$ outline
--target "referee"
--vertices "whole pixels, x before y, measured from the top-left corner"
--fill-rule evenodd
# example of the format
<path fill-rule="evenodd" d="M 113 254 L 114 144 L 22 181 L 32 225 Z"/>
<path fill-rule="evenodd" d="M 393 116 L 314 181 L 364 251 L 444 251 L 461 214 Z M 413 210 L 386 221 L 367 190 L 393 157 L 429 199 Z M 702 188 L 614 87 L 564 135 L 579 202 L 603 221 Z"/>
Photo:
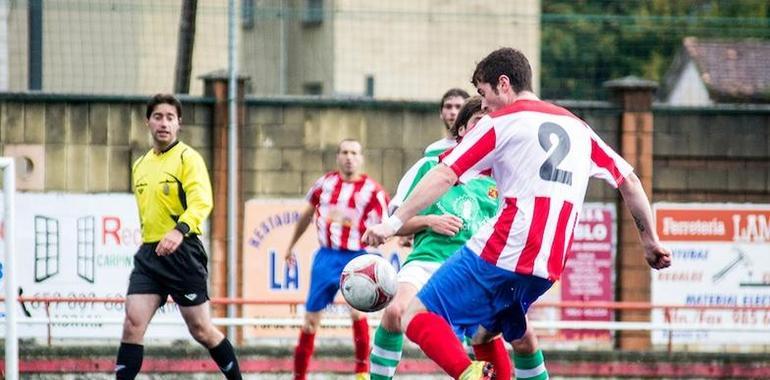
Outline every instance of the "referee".
<path fill-rule="evenodd" d="M 141 368 L 143 357 L 143 338 L 149 323 L 157 309 L 164 304 L 169 294 L 177 305 L 193 338 L 208 349 L 212 357 L 227 379 L 242 379 L 232 345 L 223 334 L 213 326 L 210 315 L 207 288 L 207 255 L 198 237 L 201 232 L 201 225 L 212 209 L 212 190 L 206 166 L 198 152 L 177 139 L 182 117 L 181 103 L 173 95 L 157 94 L 150 99 L 146 107 L 146 123 L 152 135 L 152 149 L 137 160 L 132 167 L 132 185 L 139 211 L 143 243 L 134 257 L 134 268 L 130 276 L 126 300 L 126 311 L 121 342 L 115 367 L 116 379 L 134 379 Z"/>

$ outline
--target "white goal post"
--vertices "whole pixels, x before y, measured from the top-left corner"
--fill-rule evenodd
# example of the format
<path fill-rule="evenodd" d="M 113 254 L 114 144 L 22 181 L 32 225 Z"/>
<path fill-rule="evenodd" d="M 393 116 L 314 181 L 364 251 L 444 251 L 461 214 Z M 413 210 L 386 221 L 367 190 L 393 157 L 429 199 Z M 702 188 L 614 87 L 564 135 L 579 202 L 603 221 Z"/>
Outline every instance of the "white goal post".
<path fill-rule="evenodd" d="M 3 196 L 4 252 L 4 260 L 2 270 L 5 292 L 5 378 L 9 380 L 18 380 L 18 353 L 17 314 L 17 304 L 18 288 L 15 276 L 14 248 L 15 186 L 15 159 L 8 157 L 0 157 L 0 167 L 3 171 Z"/>

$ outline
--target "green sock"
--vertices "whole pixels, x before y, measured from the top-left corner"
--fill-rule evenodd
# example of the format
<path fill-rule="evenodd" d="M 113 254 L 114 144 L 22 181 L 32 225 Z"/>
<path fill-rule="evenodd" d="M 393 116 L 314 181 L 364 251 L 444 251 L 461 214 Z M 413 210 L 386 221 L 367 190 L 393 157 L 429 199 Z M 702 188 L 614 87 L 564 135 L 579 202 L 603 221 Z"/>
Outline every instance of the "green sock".
<path fill-rule="evenodd" d="M 392 379 L 401 358 L 403 342 L 403 333 L 396 333 L 390 332 L 379 326 L 376 331 L 372 350 L 370 356 L 371 363 L 370 370 L 371 380 L 379 380 Z"/>
<path fill-rule="evenodd" d="M 515 378 L 518 380 L 546 380 L 550 378 L 544 364 L 544 359 L 542 351 L 538 350 L 534 354 L 528 355 L 521 355 L 514 352 Z"/>

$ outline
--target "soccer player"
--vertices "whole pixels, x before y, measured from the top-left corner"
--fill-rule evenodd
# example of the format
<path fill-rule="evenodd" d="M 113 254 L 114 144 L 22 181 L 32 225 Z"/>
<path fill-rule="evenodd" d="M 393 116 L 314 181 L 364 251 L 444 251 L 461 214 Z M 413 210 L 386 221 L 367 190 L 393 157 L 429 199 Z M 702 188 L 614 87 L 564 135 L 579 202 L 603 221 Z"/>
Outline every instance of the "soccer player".
<path fill-rule="evenodd" d="M 451 88 L 445 92 L 441 99 L 440 117 L 444 125 L 444 137 L 432 143 L 425 148 L 424 156 L 435 156 L 456 145 L 456 138 L 451 131 L 457 117 L 460 109 L 469 95 L 466 91 L 458 88 Z"/>
<path fill-rule="evenodd" d="M 134 257 L 134 268 L 130 276 L 126 300 L 123 332 L 115 369 L 116 379 L 134 379 L 141 368 L 143 357 L 143 338 L 149 323 L 157 309 L 164 304 L 169 294 L 176 303 L 193 338 L 208 349 L 212 357 L 227 379 L 242 379 L 238 364 L 231 342 L 211 323 L 207 287 L 207 254 L 198 236 L 201 232 L 201 225 L 212 209 L 212 193 L 206 165 L 198 152 L 177 139 L 182 119 L 182 104 L 172 95 L 158 94 L 149 99 L 146 108 L 146 123 L 152 135 L 152 149 L 134 162 L 132 170 L 132 185 L 138 206 L 143 242 Z"/>
<path fill-rule="evenodd" d="M 452 88 L 443 93 L 440 103 L 440 111 L 439 115 L 444 126 L 443 131 L 444 137 L 430 144 L 424 149 L 424 158 L 436 157 L 448 149 L 454 147 L 457 143 L 457 135 L 451 131 L 454 125 L 459 112 L 464 103 L 469 96 L 467 92 L 458 88 Z M 406 195 L 411 188 L 409 186 L 412 182 L 402 180 L 399 184 L 395 196 L 391 201 L 389 207 L 392 210 L 403 202 Z M 401 235 L 399 242 L 400 246 L 409 247 L 412 245 L 413 235 Z M 414 165 L 405 175 L 405 177 L 414 176 L 419 166 Z"/>
<path fill-rule="evenodd" d="M 481 229 L 435 273 L 412 302 L 402 320 L 407 336 L 452 377 L 462 379 L 487 379 L 493 376 L 495 360 L 472 362 L 466 355 L 449 325 L 480 325 L 473 343 L 483 342 L 500 333 L 513 345 L 516 378 L 544 379 L 548 377 L 534 331 L 527 323 L 526 313 L 530 305 L 560 277 L 590 177 L 600 177 L 618 189 L 637 226 L 648 265 L 657 270 L 671 265 L 671 252 L 660 243 L 653 224 L 651 208 L 640 181 L 626 161 L 604 143 L 589 126 L 564 108 L 539 100 L 531 89 L 532 74 L 528 60 L 519 50 L 502 48 L 491 53 L 477 64 L 471 80 L 490 111 L 450 154 L 421 181 L 404 204 L 386 221 L 367 230 L 363 240 L 371 245 L 380 244 L 403 226 L 402 222 L 411 218 L 459 181 L 463 182 L 479 173 L 490 169 L 497 183 L 503 205 L 495 220 Z"/>
<path fill-rule="evenodd" d="M 381 221 L 390 198 L 380 185 L 361 171 L 363 160 L 361 144 L 357 140 L 347 139 L 339 143 L 336 156 L 338 169 L 330 172 L 318 179 L 308 192 L 306 198 L 308 204 L 300 216 L 285 256 L 288 265 L 295 265 L 296 261 L 292 249 L 315 216 L 320 248 L 316 253 L 312 263 L 310 286 L 306 304 L 306 312 L 294 358 L 294 379 L 305 379 L 307 370 L 314 348 L 314 338 L 319 325 L 322 310 L 332 302 L 339 288 L 339 279 L 344 266 L 352 259 L 366 253 L 361 238 L 366 228 Z M 355 372 L 358 379 L 368 379 L 369 365 L 368 358 L 370 341 L 368 323 L 365 315 L 351 308 L 355 351 Z"/>
<path fill-rule="evenodd" d="M 466 242 L 480 226 L 492 219 L 497 212 L 498 206 L 497 190 L 494 180 L 490 176 L 482 175 L 463 185 L 454 187 L 433 204 L 408 221 L 399 231 L 399 235 L 415 233 L 415 243 L 412 251 L 398 274 L 399 287 L 395 298 L 384 311 L 380 325 L 376 331 L 371 356 L 371 380 L 385 380 L 393 377 L 401 357 L 403 344 L 403 332 L 401 328 L 401 317 L 408 304 L 442 263 Z M 480 97 L 476 96 L 468 99 L 461 109 L 450 131 L 459 141 L 467 131 L 471 130 L 484 114 Z M 438 156 L 429 156 L 423 158 L 413 165 L 401 181 L 399 188 L 409 193 L 423 176 L 438 164 Z M 502 340 L 497 338 L 491 343 L 474 347 L 477 358 L 486 358 L 490 350 L 505 350 Z M 498 375 L 505 379 L 505 370 L 502 365 L 498 370 Z M 507 377 L 510 377 L 511 367 L 509 360 L 507 368 Z M 474 332 L 471 330 L 459 332 L 465 334 Z M 409 194 L 404 194 L 401 199 L 405 198 Z"/>

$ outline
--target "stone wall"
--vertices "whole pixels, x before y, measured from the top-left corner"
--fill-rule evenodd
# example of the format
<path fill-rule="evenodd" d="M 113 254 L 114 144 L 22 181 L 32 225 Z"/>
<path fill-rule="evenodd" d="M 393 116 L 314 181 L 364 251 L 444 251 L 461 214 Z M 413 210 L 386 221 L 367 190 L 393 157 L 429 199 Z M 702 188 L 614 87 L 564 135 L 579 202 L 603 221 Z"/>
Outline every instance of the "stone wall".
<path fill-rule="evenodd" d="M 443 125 L 438 116 L 438 105 L 431 103 L 415 103 L 356 101 L 327 101 L 323 102 L 267 100 L 247 97 L 246 120 L 242 137 L 244 193 L 245 198 L 301 197 L 317 178 L 325 172 L 335 168 L 335 148 L 342 138 L 358 138 L 364 146 L 366 172 L 381 183 L 389 192 L 393 192 L 402 174 L 421 157 L 425 147 L 442 136 Z M 562 102 L 594 127 L 601 136 L 613 147 L 618 147 L 617 127 L 620 111 L 607 103 Z M 617 195 L 615 190 L 599 181 L 592 181 L 588 194 L 588 201 L 613 201 Z"/>
<path fill-rule="evenodd" d="M 342 103 L 312 104 L 297 105 L 293 104 L 272 105 L 267 107 L 257 102 L 249 102 L 244 133 L 244 189 L 246 197 L 301 197 L 321 174 L 336 167 L 335 155 L 338 142 L 345 138 L 355 138 L 363 143 L 365 159 L 365 172 L 382 183 L 388 191 L 393 192 L 400 177 L 406 169 L 420 157 L 425 146 L 441 137 L 443 125 L 438 116 L 438 106 L 419 103 L 400 106 L 391 103 L 381 108 L 370 105 L 347 106 Z"/>
<path fill-rule="evenodd" d="M 377 102 L 359 99 L 327 100 L 303 98 L 247 98 L 244 125 L 241 132 L 243 198 L 301 197 L 314 180 L 323 173 L 334 168 L 336 143 L 343 138 L 360 138 L 365 148 L 365 170 L 392 192 L 403 172 L 421 156 L 423 147 L 442 136 L 437 104 L 422 102 Z M 92 192 L 128 192 L 131 161 L 149 149 L 150 140 L 144 121 L 144 97 L 96 97 L 36 94 L 2 94 L 0 98 L 0 154 L 30 157 L 32 168 L 18 179 L 21 189 L 36 191 Z M 761 202 L 770 200 L 770 107 L 758 106 L 703 108 L 676 108 L 668 106 L 654 106 L 653 201 L 710 201 Z M 182 139 L 200 151 L 211 167 L 213 102 L 211 98 L 183 97 L 184 109 Z M 621 110 L 608 102 L 559 102 L 588 122 L 612 147 L 618 147 Z M 615 201 L 617 192 L 600 181 L 590 181 L 587 201 Z"/>
<path fill-rule="evenodd" d="M 762 106 L 694 108 L 661 107 L 654 108 L 655 120 L 654 144 L 655 148 L 653 186 L 656 201 L 731 202 L 770 202 L 770 107 Z"/>
<path fill-rule="evenodd" d="M 121 97 L 75 97 L 25 94 L 0 94 L 0 155 L 28 157 L 32 165 L 28 172 L 19 174 L 18 185 L 21 190 L 38 191 L 91 193 L 104 192 L 130 192 L 130 170 L 132 162 L 150 148 L 150 138 L 145 122 L 145 98 Z M 201 98 L 190 98 L 184 100 L 182 139 L 199 150 L 205 159 L 210 160 L 211 102 Z"/>

